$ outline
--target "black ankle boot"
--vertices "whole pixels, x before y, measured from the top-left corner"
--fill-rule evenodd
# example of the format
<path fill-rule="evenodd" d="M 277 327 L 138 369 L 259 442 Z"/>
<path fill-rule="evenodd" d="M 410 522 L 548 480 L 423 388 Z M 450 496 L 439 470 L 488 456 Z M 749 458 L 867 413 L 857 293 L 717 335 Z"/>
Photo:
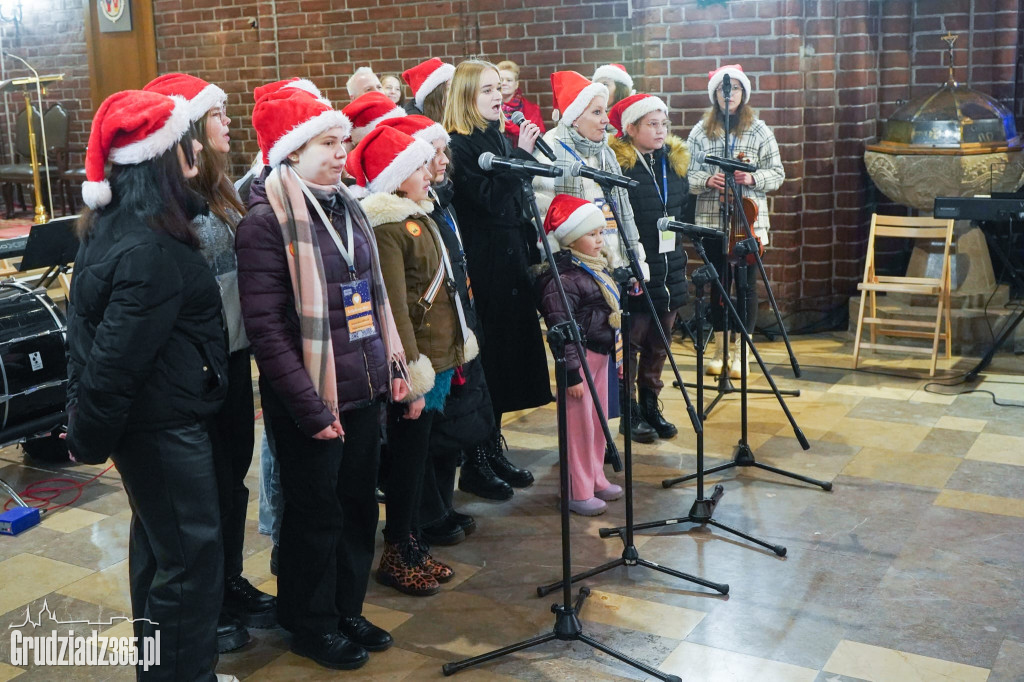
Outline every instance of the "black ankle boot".
<path fill-rule="evenodd" d="M 466 460 L 461 467 L 458 486 L 460 490 L 487 499 L 502 501 L 510 499 L 514 493 L 513 488 L 495 474 L 490 465 L 487 450 L 484 445 L 479 445 L 470 451 Z"/>
<path fill-rule="evenodd" d="M 633 401 L 632 406 L 631 414 L 623 413 L 620 419 L 619 428 L 619 433 L 625 436 L 625 430 L 626 420 L 630 418 L 631 424 L 632 441 L 639 443 L 653 443 L 657 438 L 657 433 L 645 420 L 637 403 Z"/>
<path fill-rule="evenodd" d="M 235 576 L 225 580 L 223 610 L 239 619 L 246 626 L 256 628 L 272 628 L 277 626 L 276 598 L 272 595 L 260 591 L 242 576 Z"/>
<path fill-rule="evenodd" d="M 468 536 L 474 532 L 476 528 L 476 523 L 474 517 L 470 515 L 461 513 L 453 509 L 449 511 L 448 516 L 463 529 L 466 536 Z"/>
<path fill-rule="evenodd" d="M 223 611 L 219 615 L 216 633 L 217 639 L 217 647 L 218 653 L 223 653 L 235 650 L 243 646 L 249 642 L 250 637 L 248 631 L 239 619 Z"/>
<path fill-rule="evenodd" d="M 534 481 L 534 476 L 529 470 L 516 467 L 509 461 L 505 455 L 507 444 L 499 429 L 488 444 L 488 457 L 491 468 L 499 478 L 515 488 L 524 488 L 530 486 Z"/>
<path fill-rule="evenodd" d="M 642 416 L 647 423 L 656 431 L 659 438 L 673 438 L 677 433 L 677 427 L 665 419 L 659 407 L 659 402 L 658 395 L 652 390 L 648 388 L 638 388 L 638 402 Z"/>

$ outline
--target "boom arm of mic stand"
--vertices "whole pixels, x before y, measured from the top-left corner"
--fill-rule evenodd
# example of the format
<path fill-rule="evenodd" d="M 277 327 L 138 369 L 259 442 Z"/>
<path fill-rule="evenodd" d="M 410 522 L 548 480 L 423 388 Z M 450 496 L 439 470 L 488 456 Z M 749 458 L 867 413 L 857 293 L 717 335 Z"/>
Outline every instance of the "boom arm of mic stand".
<path fill-rule="evenodd" d="M 790 341 L 774 295 L 769 282 L 759 249 L 753 249 L 752 253 L 765 286 L 766 292 L 786 347 L 794 374 L 796 378 L 801 378 L 801 371 Z M 743 210 L 742 199 L 732 173 L 725 173 L 727 186 L 731 189 L 734 206 L 734 213 L 741 219 L 747 238 L 754 238 L 753 226 L 749 224 L 745 211 Z"/>
<path fill-rule="evenodd" d="M 644 280 L 635 251 L 626 234 L 615 203 L 611 197 L 612 186 L 599 182 L 607 204 L 611 209 L 616 225 L 620 240 L 624 247 L 631 270 L 640 287 L 649 312 L 652 316 L 652 328 L 656 328 L 683 396 L 687 412 L 690 418 L 695 434 L 703 433 L 702 421 L 691 401 L 676 363 L 667 337 L 661 326 L 660 320 Z M 628 344 L 628 340 L 623 341 Z"/>
<path fill-rule="evenodd" d="M 601 405 L 592 374 L 586 361 L 586 353 L 579 330 L 571 311 L 566 294 L 562 285 L 550 246 L 546 239 L 536 202 L 534 191 L 532 185 L 532 178 L 522 178 L 522 184 L 537 234 L 545 254 L 545 258 L 554 275 L 553 279 L 561 302 L 570 323 L 571 339 L 581 360 L 581 368 L 595 405 Z M 598 415 L 612 461 L 613 471 L 618 472 L 622 471 L 623 465 L 609 428 L 604 410 L 598 410 Z"/>
<path fill-rule="evenodd" d="M 795 436 L 804 450 L 808 450 L 810 445 L 789 409 L 774 380 L 768 371 L 758 351 L 740 318 L 737 310 L 731 299 L 727 294 L 717 275 L 712 279 L 712 285 L 717 289 L 719 294 L 723 299 L 730 315 L 736 320 L 738 329 L 745 341 L 747 347 L 751 351 L 776 397 L 794 431 Z M 708 261 L 701 237 L 691 237 L 694 248 L 711 272 L 715 272 L 714 266 Z"/>

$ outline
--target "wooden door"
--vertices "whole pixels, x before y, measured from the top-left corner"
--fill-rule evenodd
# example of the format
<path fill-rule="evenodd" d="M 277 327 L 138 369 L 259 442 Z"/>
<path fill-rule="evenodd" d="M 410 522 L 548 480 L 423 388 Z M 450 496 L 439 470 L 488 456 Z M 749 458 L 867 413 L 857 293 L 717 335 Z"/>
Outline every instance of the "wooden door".
<path fill-rule="evenodd" d="M 152 0 L 130 0 L 132 30 L 121 32 L 99 32 L 97 0 L 86 0 L 85 15 L 85 30 L 87 42 L 92 109 L 93 113 L 107 96 L 115 92 L 127 89 L 140 89 L 158 75 Z"/>

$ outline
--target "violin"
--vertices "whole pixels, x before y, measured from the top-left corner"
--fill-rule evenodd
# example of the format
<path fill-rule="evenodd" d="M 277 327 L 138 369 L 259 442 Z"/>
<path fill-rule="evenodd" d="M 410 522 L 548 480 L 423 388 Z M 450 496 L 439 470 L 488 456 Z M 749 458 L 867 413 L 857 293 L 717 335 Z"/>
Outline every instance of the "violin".
<path fill-rule="evenodd" d="M 742 218 L 733 210 L 730 215 L 731 224 L 729 230 L 730 231 L 728 252 L 732 260 L 736 260 L 735 245 L 748 237 Z M 764 256 L 765 248 L 760 238 L 753 229 L 759 212 L 757 203 L 753 198 L 742 196 L 742 203 L 746 222 L 750 227 L 758 246 L 759 256 Z M 754 253 L 748 253 L 745 258 L 748 265 L 756 264 L 756 259 Z M 751 163 L 744 152 L 739 152 L 736 159 L 742 162 Z M 725 202 L 729 190 L 727 185 L 726 192 L 721 195 L 721 199 Z M 731 196 L 727 200 L 732 201 Z M 730 207 L 734 206 L 730 202 Z"/>

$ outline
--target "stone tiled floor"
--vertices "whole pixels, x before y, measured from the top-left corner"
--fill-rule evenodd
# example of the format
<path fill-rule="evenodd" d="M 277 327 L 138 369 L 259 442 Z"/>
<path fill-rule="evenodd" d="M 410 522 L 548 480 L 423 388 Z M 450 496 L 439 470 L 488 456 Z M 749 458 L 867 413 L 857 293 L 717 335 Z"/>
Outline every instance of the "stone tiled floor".
<path fill-rule="evenodd" d="M 794 339 L 804 377 L 794 380 L 779 342 L 760 346 L 780 386 L 802 391 L 786 401 L 812 448 L 803 452 L 773 396 L 750 399 L 748 439 L 758 460 L 835 483 L 832 493 L 753 468 L 708 475 L 705 486 L 722 483 L 727 489 L 714 518 L 789 550 L 784 559 L 720 530 L 677 525 L 637 534 L 636 545 L 644 559 L 732 586 L 728 597 L 644 567 L 619 568 L 586 581 L 592 592 L 581 613 L 586 633 L 637 658 L 693 682 L 841 682 L 1024 681 L 1024 409 L 995 406 L 986 394 L 953 395 L 967 386 L 931 386 L 919 359 L 880 355 L 867 360 L 871 372 L 916 373 L 919 379 L 851 371 L 848 336 L 827 334 Z M 365 614 L 393 632 L 398 645 L 354 673 L 332 673 L 290 653 L 282 630 L 253 631 L 253 641 L 238 652 L 222 656 L 220 670 L 251 680 L 332 679 L 403 680 L 439 679 L 442 664 L 545 632 L 553 623 L 550 606 L 560 593 L 537 599 L 535 588 L 560 577 L 556 435 L 553 406 L 509 416 L 504 426 L 515 460 L 532 468 L 538 483 L 502 505 L 457 494 L 458 507 L 477 516 L 479 529 L 466 543 L 434 552 L 454 565 L 458 577 L 434 598 L 414 600 L 371 583 Z M 127 614 L 127 503 L 114 470 L 86 487 L 82 500 L 17 538 L 0 538 L 0 630 L 24 620 L 25 608 L 40 609 L 44 601 L 59 617 L 101 619 Z M 668 416 L 682 427 L 680 437 L 634 448 L 637 520 L 685 516 L 695 495 L 693 482 L 663 490 L 661 479 L 695 471 L 696 446 L 679 393 L 666 390 L 662 397 Z M 456 679 L 582 680 L 643 679 L 643 674 L 579 643 L 553 642 L 459 674 Z M 622 542 L 598 538 L 598 528 L 624 522 L 621 500 L 604 517 L 572 520 L 573 568 L 580 571 L 619 556 Z M 708 466 L 728 460 L 739 436 L 740 398 L 724 398 L 706 422 L 705 452 Z M 9 665 L 8 639 L 0 636 L 0 680 L 132 679 L 127 669 L 21 669 Z M 978 387 L 1024 405 L 1024 359 L 1003 353 Z M 268 539 L 256 533 L 255 502 L 250 507 L 245 573 L 255 584 L 273 592 Z M 16 448 L 0 451 L 0 476 L 18 488 L 54 474 L 50 467 L 24 461 Z M 945 376 L 956 377 L 974 365 L 969 358 L 939 363 Z M 85 481 L 103 468 L 78 466 L 59 469 L 59 475 Z M 693 377 L 693 351 L 677 343 L 677 357 L 687 380 Z M 255 490 L 256 465 L 248 478 Z"/>

